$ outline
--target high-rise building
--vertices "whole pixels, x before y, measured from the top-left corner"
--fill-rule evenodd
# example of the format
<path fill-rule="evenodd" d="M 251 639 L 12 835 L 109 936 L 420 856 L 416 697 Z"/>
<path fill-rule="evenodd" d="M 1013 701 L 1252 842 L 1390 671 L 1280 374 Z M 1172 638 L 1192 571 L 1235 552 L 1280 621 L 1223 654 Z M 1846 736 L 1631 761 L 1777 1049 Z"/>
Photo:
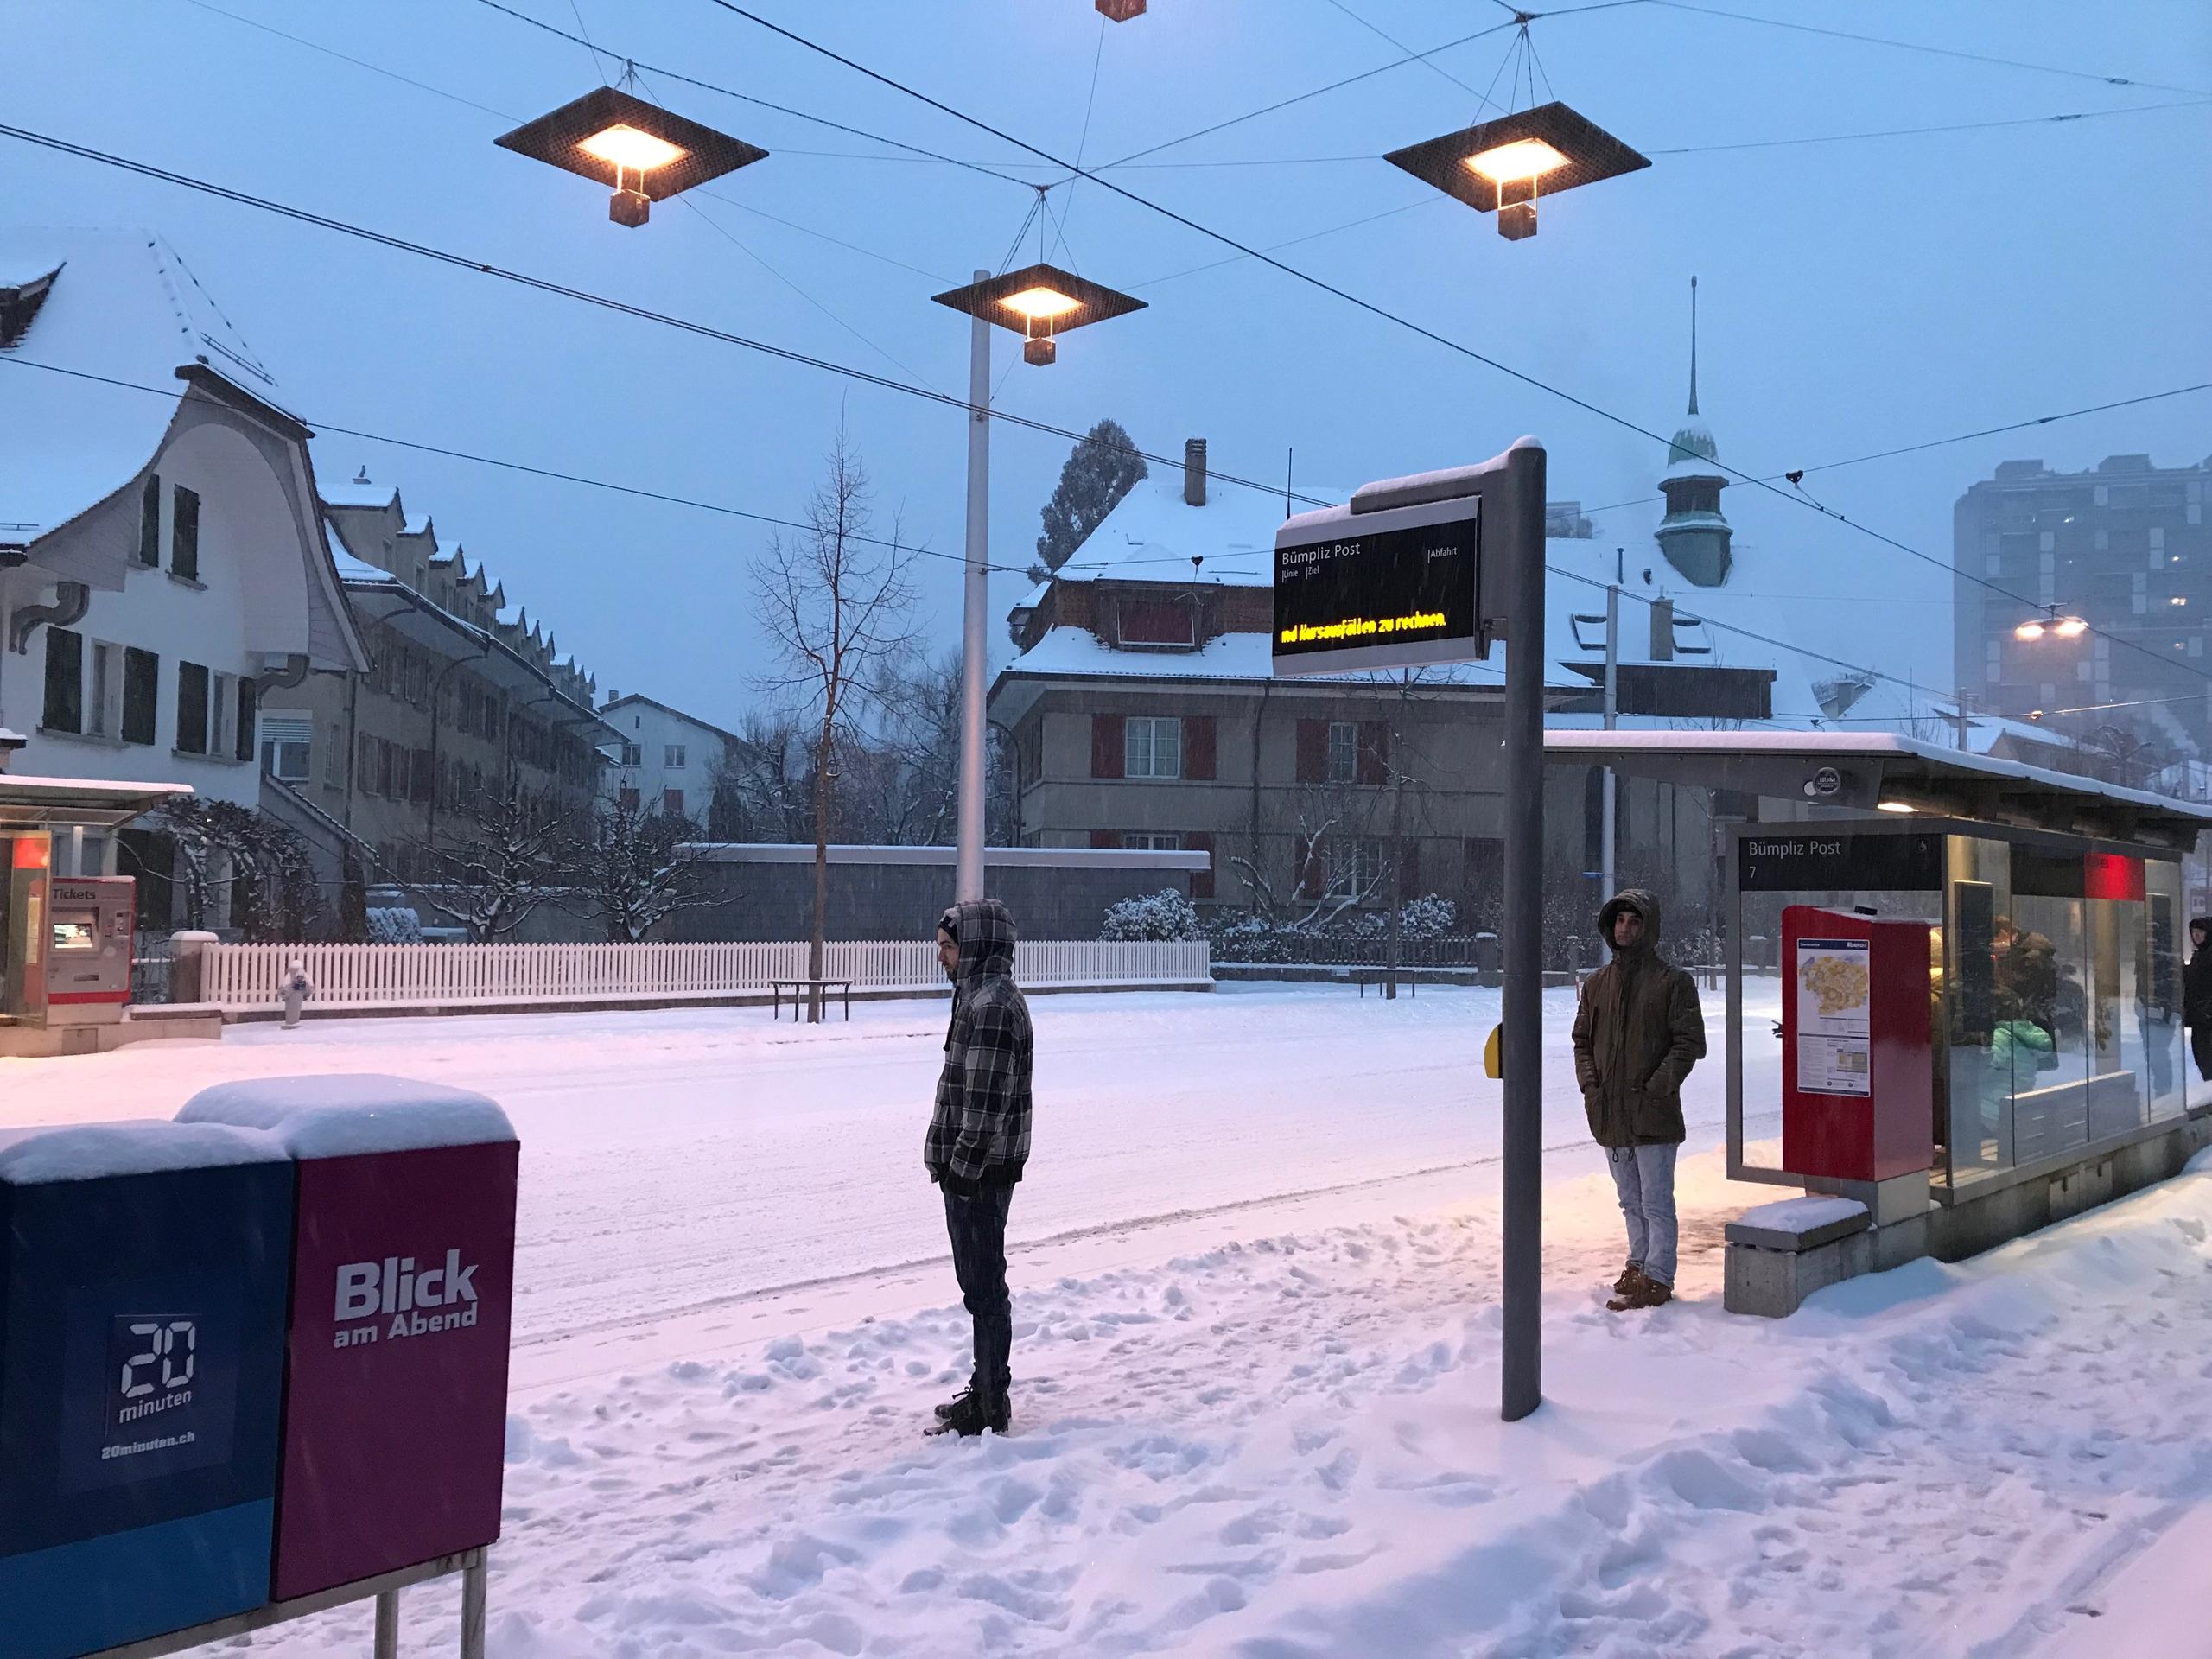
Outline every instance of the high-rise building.
<path fill-rule="evenodd" d="M 2190 467 L 2157 467 L 2147 454 L 2118 454 L 2082 473 L 2053 473 L 2039 460 L 2006 461 L 1960 498 L 1955 511 L 1955 652 L 1958 685 L 1972 705 L 1998 715 L 2040 717 L 2062 729 L 2090 734 L 2106 726 L 2180 757 L 2212 754 L 2212 656 L 2205 644 L 2212 622 L 2212 531 L 2205 524 L 2212 458 Z"/>

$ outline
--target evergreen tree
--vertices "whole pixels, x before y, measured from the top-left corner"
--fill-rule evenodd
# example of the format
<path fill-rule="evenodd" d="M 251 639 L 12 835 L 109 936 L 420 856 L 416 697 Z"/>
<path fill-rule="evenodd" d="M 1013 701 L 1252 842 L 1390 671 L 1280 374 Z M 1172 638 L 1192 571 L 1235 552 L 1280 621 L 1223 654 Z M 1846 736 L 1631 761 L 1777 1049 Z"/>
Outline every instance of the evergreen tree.
<path fill-rule="evenodd" d="M 1071 453 L 1052 495 L 1041 511 L 1044 531 L 1036 543 L 1038 555 L 1046 570 L 1056 571 L 1136 483 L 1147 477 L 1147 467 L 1126 431 L 1113 419 L 1100 420 Z"/>

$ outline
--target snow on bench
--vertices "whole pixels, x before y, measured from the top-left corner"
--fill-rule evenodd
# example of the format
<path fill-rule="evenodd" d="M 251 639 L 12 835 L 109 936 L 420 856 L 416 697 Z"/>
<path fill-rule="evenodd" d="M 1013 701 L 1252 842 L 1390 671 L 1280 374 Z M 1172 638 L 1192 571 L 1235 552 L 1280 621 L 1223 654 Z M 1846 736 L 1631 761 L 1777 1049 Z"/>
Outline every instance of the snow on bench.
<path fill-rule="evenodd" d="M 1726 1226 L 1726 1242 L 1773 1250 L 1803 1252 L 1866 1229 L 1872 1222 L 1866 1205 L 1857 1200 L 1829 1196 L 1808 1195 L 1755 1206 Z"/>

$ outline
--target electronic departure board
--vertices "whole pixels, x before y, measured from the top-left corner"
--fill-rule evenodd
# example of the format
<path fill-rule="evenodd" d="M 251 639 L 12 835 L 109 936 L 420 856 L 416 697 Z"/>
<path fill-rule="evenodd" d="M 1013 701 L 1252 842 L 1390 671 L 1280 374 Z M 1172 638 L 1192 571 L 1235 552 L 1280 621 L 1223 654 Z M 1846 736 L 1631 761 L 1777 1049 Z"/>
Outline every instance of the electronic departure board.
<path fill-rule="evenodd" d="M 1290 519 L 1277 532 L 1274 593 L 1274 664 L 1278 673 L 1296 674 L 1402 667 L 1478 658 L 1487 655 L 1489 630 L 1483 619 L 1479 496 L 1465 496 L 1364 514 L 1336 508 Z"/>

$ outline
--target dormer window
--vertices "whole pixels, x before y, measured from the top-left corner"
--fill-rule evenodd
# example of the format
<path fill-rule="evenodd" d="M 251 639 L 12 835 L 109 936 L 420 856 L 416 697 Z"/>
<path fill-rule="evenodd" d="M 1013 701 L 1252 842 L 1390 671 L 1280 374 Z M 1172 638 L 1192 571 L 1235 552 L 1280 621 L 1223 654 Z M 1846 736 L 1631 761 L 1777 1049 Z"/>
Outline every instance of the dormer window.
<path fill-rule="evenodd" d="M 1194 605 L 1188 598 L 1147 599 L 1123 597 L 1116 603 L 1116 643 L 1124 645 L 1158 649 L 1195 649 L 1197 645 Z"/>

